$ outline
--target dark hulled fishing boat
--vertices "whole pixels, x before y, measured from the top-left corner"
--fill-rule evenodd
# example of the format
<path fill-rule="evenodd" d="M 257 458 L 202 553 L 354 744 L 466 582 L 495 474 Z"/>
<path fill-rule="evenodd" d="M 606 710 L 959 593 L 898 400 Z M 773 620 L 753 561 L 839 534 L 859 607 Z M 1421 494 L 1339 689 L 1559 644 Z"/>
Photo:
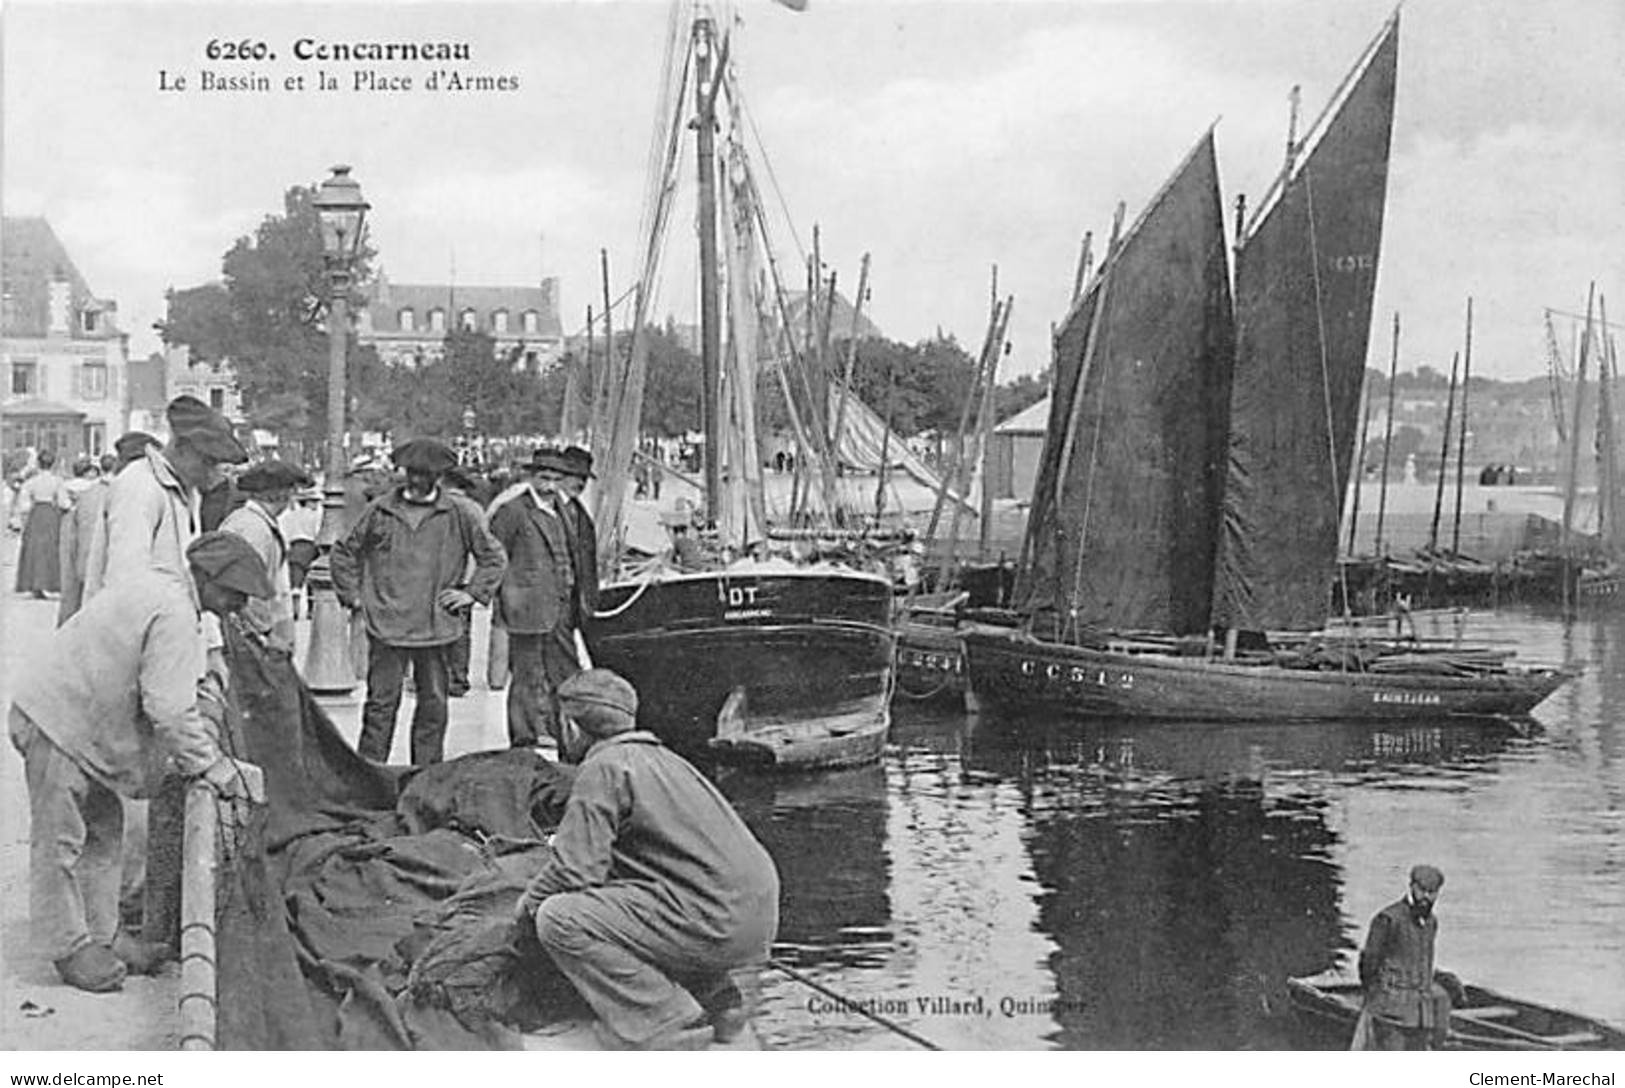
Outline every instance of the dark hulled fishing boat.
<path fill-rule="evenodd" d="M 625 675 L 640 691 L 640 717 L 673 746 L 689 752 L 709 749 L 738 762 L 789 768 L 833 767 L 870 762 L 878 758 L 886 740 L 893 642 L 890 626 L 892 590 L 885 577 L 831 568 L 779 569 L 781 564 L 745 564 L 719 571 L 669 575 L 654 580 L 611 584 L 602 591 L 592 642 L 594 660 Z"/>
<path fill-rule="evenodd" d="M 729 50 L 702 4 L 680 43 L 674 40 L 662 143 L 662 170 L 652 189 L 650 229 L 625 372 L 611 374 L 594 439 L 605 465 L 598 505 L 600 527 L 620 525 L 625 482 L 638 431 L 647 348 L 645 322 L 672 202 L 679 151 L 688 130 L 696 134 L 705 521 L 710 549 L 699 569 L 653 559 L 605 584 L 585 635 L 593 661 L 626 675 L 640 691 L 640 723 L 679 749 L 773 768 L 808 769 L 858 764 L 878 760 L 887 737 L 894 648 L 891 584 L 886 578 L 834 562 L 791 562 L 798 543 L 770 533 L 755 427 L 757 368 L 774 308 L 782 318 L 786 295 L 766 242 L 764 213 L 739 131 L 739 90 L 726 63 Z M 798 418 L 808 420 L 804 452 L 829 453 L 824 417 L 803 403 Z M 782 322 L 769 366 L 805 367 Z M 611 530 L 601 542 L 617 553 L 619 537 Z M 786 391 L 813 385 L 783 381 Z"/>
<path fill-rule="evenodd" d="M 1338 550 L 1342 493 L 1352 459 L 1381 233 L 1397 64 L 1397 14 L 1363 55 L 1308 140 L 1294 145 L 1286 168 L 1238 244 L 1233 308 L 1211 131 L 1107 258 L 1057 335 L 1051 418 L 1028 527 L 1019 593 L 1026 622 L 1015 631 L 970 626 L 963 633 L 972 692 L 983 703 L 1090 715 L 1214 719 L 1372 719 L 1525 714 L 1568 677 L 1559 669 L 1515 669 L 1499 654 L 1306 634 L 1325 625 Z"/>

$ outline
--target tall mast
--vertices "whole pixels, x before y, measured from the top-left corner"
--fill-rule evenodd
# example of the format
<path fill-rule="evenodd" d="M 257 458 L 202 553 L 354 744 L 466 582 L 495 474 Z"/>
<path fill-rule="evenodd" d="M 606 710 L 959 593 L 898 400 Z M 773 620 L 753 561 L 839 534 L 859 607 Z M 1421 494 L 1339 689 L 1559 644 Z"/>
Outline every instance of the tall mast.
<path fill-rule="evenodd" d="M 1471 367 L 1472 325 L 1472 297 L 1467 302 L 1465 342 L 1463 366 L 1461 409 L 1458 431 L 1458 455 L 1452 547 L 1453 554 L 1459 556 L 1461 520 L 1468 420 Z"/>
<path fill-rule="evenodd" d="M 1591 343 L 1595 296 L 1595 282 L 1589 287 L 1585 321 L 1578 356 L 1575 402 L 1570 437 L 1563 517 L 1563 534 L 1565 554 L 1571 554 L 1570 535 L 1573 527 L 1574 509 L 1578 484 L 1582 420 L 1585 406 L 1585 388 Z"/>
<path fill-rule="evenodd" d="M 1400 317 L 1396 310 L 1393 323 L 1393 344 L 1389 376 L 1381 484 L 1379 494 L 1379 505 L 1374 552 L 1380 557 L 1386 555 L 1384 544 L 1384 524 L 1390 465 L 1390 452 L 1392 443 L 1400 331 Z"/>
<path fill-rule="evenodd" d="M 717 408 L 720 385 L 720 296 L 717 239 L 715 128 L 714 27 L 709 16 L 697 17 L 693 29 L 693 46 L 698 68 L 695 88 L 698 188 L 698 225 L 700 248 L 700 292 L 702 385 L 701 408 L 704 443 L 705 508 L 707 523 L 715 523 L 720 511 L 721 475 L 720 425 Z"/>
<path fill-rule="evenodd" d="M 1438 472 L 1435 501 L 1428 545 L 1430 557 L 1437 553 L 1440 519 L 1441 515 L 1445 482 L 1449 459 L 1450 441 L 1452 430 L 1457 381 L 1461 359 L 1458 351 L 1453 358 L 1441 448 L 1441 461 Z"/>

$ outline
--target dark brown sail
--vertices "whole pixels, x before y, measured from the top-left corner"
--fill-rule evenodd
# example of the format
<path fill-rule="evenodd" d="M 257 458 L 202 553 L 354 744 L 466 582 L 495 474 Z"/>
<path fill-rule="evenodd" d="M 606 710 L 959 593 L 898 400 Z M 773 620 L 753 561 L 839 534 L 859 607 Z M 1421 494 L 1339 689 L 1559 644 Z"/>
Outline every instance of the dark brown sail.
<path fill-rule="evenodd" d="M 1186 633 L 1206 629 L 1211 605 L 1233 337 L 1222 207 L 1211 131 L 1205 135 L 1103 266 L 1100 276 L 1057 335 L 1055 396 L 1029 530 L 1030 572 L 1026 600 L 1034 609 L 1052 608 L 1086 626 Z"/>
<path fill-rule="evenodd" d="M 1318 628 L 1326 620 L 1338 546 L 1340 513 L 1352 459 L 1380 246 L 1396 78 L 1398 16 L 1384 30 L 1322 134 L 1238 252 L 1236 282 L 1236 351 L 1231 408 L 1230 466 L 1226 487 L 1216 620 L 1246 630 Z"/>

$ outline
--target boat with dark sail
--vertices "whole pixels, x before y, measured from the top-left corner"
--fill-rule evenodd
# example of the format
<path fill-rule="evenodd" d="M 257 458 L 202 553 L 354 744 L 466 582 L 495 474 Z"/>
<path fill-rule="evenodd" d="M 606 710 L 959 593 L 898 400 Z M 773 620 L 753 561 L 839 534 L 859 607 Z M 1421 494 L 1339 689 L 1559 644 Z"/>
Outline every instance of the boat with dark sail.
<path fill-rule="evenodd" d="M 1233 302 L 1212 132 L 1206 134 L 1124 237 L 1117 241 L 1057 334 L 1051 415 L 1018 577 L 1022 622 L 1012 630 L 972 625 L 963 630 L 972 696 L 983 704 L 1095 716 L 1242 720 L 1368 719 L 1524 715 L 1568 678 L 1561 668 L 1516 668 L 1502 652 L 1326 632 L 1338 551 L 1343 487 L 1352 459 L 1382 229 L 1397 63 L 1397 12 L 1365 52 L 1304 142 L 1289 141 L 1288 164 L 1238 240 Z"/>
<path fill-rule="evenodd" d="M 591 659 L 626 676 L 640 691 L 639 721 L 681 751 L 785 770 L 848 766 L 878 760 L 887 738 L 895 640 L 890 579 L 825 557 L 806 534 L 819 512 L 811 510 L 792 528 L 769 511 L 755 427 L 758 367 L 777 367 L 804 461 L 823 461 L 822 496 L 830 501 L 835 493 L 824 399 L 791 332 L 785 290 L 766 236 L 766 217 L 742 134 L 740 89 L 728 61 L 731 44 L 701 4 L 688 27 L 674 21 L 658 173 L 651 191 L 648 243 L 635 297 L 630 353 L 612 361 L 593 441 L 601 468 L 596 508 L 602 559 L 615 566 L 584 632 Z M 647 356 L 646 324 L 676 185 L 676 170 L 688 131 L 695 133 L 699 246 L 704 493 L 694 529 L 704 542 L 690 562 L 659 555 L 630 563 L 621 548 L 626 479 L 637 440 Z"/>

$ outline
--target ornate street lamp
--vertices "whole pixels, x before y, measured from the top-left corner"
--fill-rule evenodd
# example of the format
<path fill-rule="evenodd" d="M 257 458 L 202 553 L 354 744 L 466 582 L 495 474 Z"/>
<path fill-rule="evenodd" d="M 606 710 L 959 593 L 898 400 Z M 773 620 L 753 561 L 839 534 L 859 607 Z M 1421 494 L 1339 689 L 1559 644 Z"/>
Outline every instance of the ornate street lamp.
<path fill-rule="evenodd" d="M 332 167 L 332 176 L 324 181 L 312 201 L 320 221 L 329 289 L 327 324 L 329 343 L 328 410 L 323 522 L 317 540 L 323 551 L 307 577 L 311 586 L 311 634 L 304 673 L 307 684 L 316 693 L 341 695 L 351 692 L 356 684 L 356 671 L 350 651 L 350 621 L 334 592 L 328 556 L 334 542 L 349 529 L 345 523 L 346 427 L 346 368 L 349 292 L 352 284 L 354 264 L 363 245 L 366 213 L 370 208 L 346 164 Z"/>

